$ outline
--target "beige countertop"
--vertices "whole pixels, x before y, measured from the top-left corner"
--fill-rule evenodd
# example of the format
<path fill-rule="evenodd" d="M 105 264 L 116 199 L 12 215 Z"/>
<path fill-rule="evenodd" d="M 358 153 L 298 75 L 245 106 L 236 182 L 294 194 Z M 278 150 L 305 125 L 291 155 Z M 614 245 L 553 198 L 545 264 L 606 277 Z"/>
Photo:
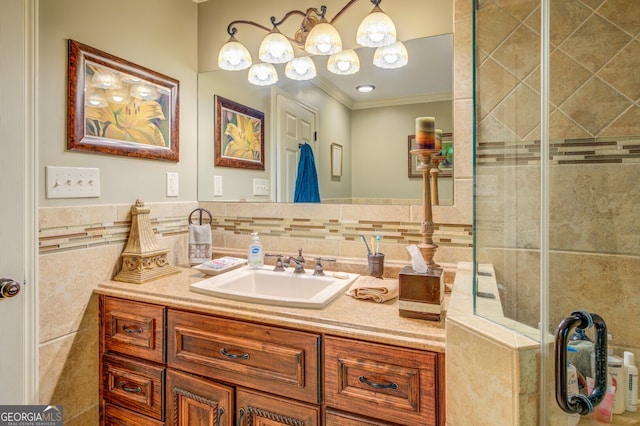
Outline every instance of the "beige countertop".
<path fill-rule="evenodd" d="M 180 273 L 143 284 L 134 284 L 115 281 L 110 281 L 100 284 L 95 291 L 99 294 L 143 302 L 159 304 L 174 308 L 279 326 L 320 333 L 437 352 L 445 352 L 445 324 L 444 317 L 438 322 L 400 317 L 397 298 L 392 301 L 381 303 L 355 299 L 346 295 L 342 295 L 323 309 L 308 309 L 273 306 L 229 300 L 193 292 L 189 290 L 190 284 L 208 277 L 195 270 L 187 268 L 180 268 Z"/>

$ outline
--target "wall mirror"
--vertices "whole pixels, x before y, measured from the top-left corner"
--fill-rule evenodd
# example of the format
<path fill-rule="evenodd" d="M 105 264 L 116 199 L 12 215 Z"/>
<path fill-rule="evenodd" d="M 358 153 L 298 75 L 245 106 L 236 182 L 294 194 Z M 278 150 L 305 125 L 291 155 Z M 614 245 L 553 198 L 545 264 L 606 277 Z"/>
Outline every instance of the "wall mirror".
<path fill-rule="evenodd" d="M 312 146 L 317 172 L 322 203 L 421 204 L 422 179 L 410 176 L 407 139 L 415 131 L 415 118 L 421 116 L 435 116 L 438 127 L 445 133 L 453 133 L 452 100 L 452 58 L 453 42 L 451 33 L 404 41 L 409 53 L 409 65 L 401 69 L 385 70 L 370 65 L 374 49 L 359 48 L 361 71 L 347 77 L 326 72 L 326 58 L 314 56 L 319 75 L 313 81 L 293 81 L 284 76 L 284 70 L 277 67 L 280 79 L 275 85 L 267 87 L 253 86 L 247 80 L 246 71 L 231 72 L 218 70 L 200 73 L 198 79 L 198 200 L 205 201 L 292 202 L 286 191 L 293 192 L 283 182 L 295 180 L 297 144 L 287 153 L 277 143 L 288 135 L 295 141 L 308 143 Z M 260 171 L 214 166 L 214 94 L 265 113 L 265 171 Z M 453 164 L 446 163 L 438 180 L 440 205 L 453 205 Z M 295 129 L 290 124 L 289 107 L 302 108 L 301 114 L 310 113 L 311 128 Z M 342 169 L 339 177 L 332 169 L 332 148 L 335 144 L 341 146 Z M 377 88 L 370 94 L 358 93 L 355 89 L 359 84 L 373 84 Z M 455 140 L 449 146 L 455 151 Z"/>

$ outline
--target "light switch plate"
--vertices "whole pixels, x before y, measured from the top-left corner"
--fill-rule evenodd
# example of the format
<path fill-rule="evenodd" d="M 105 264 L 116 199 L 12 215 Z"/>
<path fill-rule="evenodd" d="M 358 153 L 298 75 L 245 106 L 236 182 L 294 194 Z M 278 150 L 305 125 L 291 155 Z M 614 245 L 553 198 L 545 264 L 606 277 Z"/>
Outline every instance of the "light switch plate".
<path fill-rule="evenodd" d="M 62 167 L 50 166 L 46 166 L 46 197 L 50 199 L 55 198 L 92 198 L 100 196 L 100 172 L 98 168 Z"/>
<path fill-rule="evenodd" d="M 222 196 L 223 194 L 223 183 L 222 176 L 218 175 L 214 176 L 214 196 Z"/>
<path fill-rule="evenodd" d="M 262 179 L 254 178 L 253 181 L 253 195 L 256 196 L 268 196 L 269 194 L 269 180 L 267 179 Z"/>
<path fill-rule="evenodd" d="M 179 173 L 169 172 L 168 171 L 167 176 L 166 197 L 175 197 L 179 196 Z"/>

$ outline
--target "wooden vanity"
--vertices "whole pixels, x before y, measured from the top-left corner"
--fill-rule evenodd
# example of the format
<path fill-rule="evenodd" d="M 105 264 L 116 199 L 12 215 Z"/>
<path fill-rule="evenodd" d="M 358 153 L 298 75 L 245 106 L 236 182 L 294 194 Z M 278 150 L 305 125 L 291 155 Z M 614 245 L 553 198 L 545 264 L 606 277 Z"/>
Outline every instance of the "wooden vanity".
<path fill-rule="evenodd" d="M 323 310 L 278 307 L 231 301 L 189 292 L 189 284 L 203 278 L 199 273 L 185 268 L 180 275 L 141 285 L 111 282 L 99 285 L 100 329 L 101 425 L 205 425 L 218 426 L 249 425 L 338 426 L 371 425 L 444 425 L 444 324 L 398 317 L 397 303 L 377 304 L 342 296 Z"/>

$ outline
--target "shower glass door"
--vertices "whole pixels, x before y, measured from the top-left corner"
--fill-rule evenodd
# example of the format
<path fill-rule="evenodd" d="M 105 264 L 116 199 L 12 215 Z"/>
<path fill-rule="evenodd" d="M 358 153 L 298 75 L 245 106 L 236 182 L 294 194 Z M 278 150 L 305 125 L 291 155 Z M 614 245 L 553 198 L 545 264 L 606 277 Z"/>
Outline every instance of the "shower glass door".
<path fill-rule="evenodd" d="M 490 264 L 495 271 L 496 289 L 505 324 L 515 321 L 540 341 L 543 362 L 541 368 L 540 424 L 567 424 L 566 416 L 555 402 L 553 336 L 559 323 L 577 309 L 599 314 L 604 320 L 613 339 L 608 343 L 617 357 L 630 350 L 640 360 L 640 327 L 634 326 L 634 314 L 640 311 L 640 190 L 640 79 L 636 77 L 640 64 L 640 9 L 635 0 L 476 0 L 474 20 L 475 124 L 475 251 L 476 273 Z M 486 311 L 488 303 L 476 303 L 476 314 L 501 322 L 495 312 Z M 586 334 L 593 339 L 593 329 Z"/>

